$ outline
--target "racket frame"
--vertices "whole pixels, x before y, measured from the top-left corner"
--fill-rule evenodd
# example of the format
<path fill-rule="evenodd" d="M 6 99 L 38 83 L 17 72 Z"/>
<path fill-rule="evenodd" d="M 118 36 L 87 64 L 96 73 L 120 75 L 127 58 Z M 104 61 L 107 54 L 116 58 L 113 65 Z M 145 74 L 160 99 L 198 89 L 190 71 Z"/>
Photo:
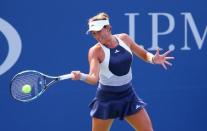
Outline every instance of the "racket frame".
<path fill-rule="evenodd" d="M 47 75 L 38 71 L 34 70 L 24 70 L 26 71 L 22 71 L 18 73 L 15 75 L 14 76 L 10 82 L 10 92 L 13 98 L 18 101 L 25 102 L 29 102 L 34 100 L 44 93 L 48 87 L 49 87 L 56 83 L 56 82 L 68 79 L 69 79 L 73 76 L 71 74 L 67 74 L 59 76 L 53 76 Z M 37 73 L 44 77 L 44 87 L 38 94 L 31 98 L 26 100 L 21 100 L 16 98 L 13 94 L 11 89 L 12 85 L 12 83 L 15 79 L 15 78 L 24 73 L 29 73 L 29 72 L 33 73 Z M 46 79 L 47 81 L 47 79 L 51 79 L 51 81 L 47 83 Z"/>

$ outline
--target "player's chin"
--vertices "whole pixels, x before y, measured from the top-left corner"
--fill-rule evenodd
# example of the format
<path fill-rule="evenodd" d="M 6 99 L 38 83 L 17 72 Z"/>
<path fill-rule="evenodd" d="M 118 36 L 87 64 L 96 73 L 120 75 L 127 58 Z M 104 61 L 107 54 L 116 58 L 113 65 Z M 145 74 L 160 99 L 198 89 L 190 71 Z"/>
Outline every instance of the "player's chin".
<path fill-rule="evenodd" d="M 103 43 L 102 39 L 96 39 L 99 43 Z"/>
<path fill-rule="evenodd" d="M 105 41 L 104 37 L 101 37 L 96 40 L 101 43 L 105 43 Z"/>

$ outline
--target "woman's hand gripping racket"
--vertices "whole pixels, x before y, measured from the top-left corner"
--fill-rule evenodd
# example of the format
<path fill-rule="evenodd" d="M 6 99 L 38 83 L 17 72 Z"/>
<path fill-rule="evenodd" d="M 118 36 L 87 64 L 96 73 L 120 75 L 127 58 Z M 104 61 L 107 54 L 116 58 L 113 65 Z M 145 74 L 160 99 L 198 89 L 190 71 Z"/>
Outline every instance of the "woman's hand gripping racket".
<path fill-rule="evenodd" d="M 33 100 L 37 98 L 42 94 L 43 94 L 46 89 L 50 86 L 59 81 L 67 79 L 70 79 L 72 75 L 70 74 L 63 75 L 59 76 L 49 76 L 37 71 L 33 70 L 25 70 L 27 71 L 23 71 L 15 75 L 11 81 L 10 86 L 11 94 L 13 97 L 15 99 L 22 102 L 28 102 Z"/>

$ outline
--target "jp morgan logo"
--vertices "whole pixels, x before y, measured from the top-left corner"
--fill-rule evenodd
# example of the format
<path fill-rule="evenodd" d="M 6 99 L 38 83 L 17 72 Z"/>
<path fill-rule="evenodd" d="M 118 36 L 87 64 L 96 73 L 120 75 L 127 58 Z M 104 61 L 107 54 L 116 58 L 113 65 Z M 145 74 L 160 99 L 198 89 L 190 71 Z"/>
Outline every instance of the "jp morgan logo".
<path fill-rule="evenodd" d="M 11 25 L 6 21 L 4 19 L 0 18 L 0 32 L 2 32 L 2 33 L 5 37 L 8 43 L 8 50 L 9 48 L 8 54 L 6 58 L 0 66 L 0 75 L 1 75 L 7 71 L 15 64 L 19 57 L 21 53 L 22 45 L 22 43 L 20 37 L 18 33 L 12 25 Z"/>
<path fill-rule="evenodd" d="M 156 13 L 152 12 L 154 13 L 148 13 L 149 17 L 153 18 L 152 19 L 152 44 L 150 48 L 147 49 L 150 50 L 155 50 L 159 47 L 158 42 L 159 44 L 159 37 L 170 34 L 173 31 L 175 27 L 175 22 L 176 20 L 172 14 L 168 13 L 160 12 Z M 207 32 L 207 26 L 205 26 L 204 31 L 204 32 L 199 31 L 197 27 L 193 17 L 191 13 L 189 12 L 181 12 L 180 15 L 182 16 L 184 24 L 184 26 L 182 30 L 184 35 L 183 43 L 183 47 L 180 48 L 180 50 L 191 50 L 191 49 L 188 42 L 189 38 L 188 39 L 190 30 L 191 31 L 194 38 L 197 46 L 199 50 L 201 50 L 203 46 L 204 42 Z M 135 39 L 135 24 L 136 24 L 135 20 L 139 18 L 136 18 L 142 16 L 138 13 L 125 13 L 125 17 L 126 15 L 129 19 L 129 34 L 134 41 Z M 169 24 L 165 31 L 159 31 L 159 24 L 160 17 L 166 17 Z M 169 49 L 173 50 L 175 49 L 175 45 L 173 44 L 169 44 Z"/>

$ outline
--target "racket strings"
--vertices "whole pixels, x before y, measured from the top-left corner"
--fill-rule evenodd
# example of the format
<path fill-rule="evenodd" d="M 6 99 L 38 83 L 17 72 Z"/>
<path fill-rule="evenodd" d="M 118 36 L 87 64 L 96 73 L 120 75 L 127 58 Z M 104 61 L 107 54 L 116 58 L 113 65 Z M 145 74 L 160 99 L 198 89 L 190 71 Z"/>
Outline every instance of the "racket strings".
<path fill-rule="evenodd" d="M 25 101 L 31 99 L 39 94 L 43 90 L 44 86 L 44 76 L 43 76 L 39 74 L 34 72 L 35 73 L 26 73 L 20 74 L 17 76 L 15 78 L 12 82 L 11 87 L 11 92 L 13 96 L 16 99 L 24 101 L 25 99 Z M 26 86 L 24 85 L 29 85 L 31 88 L 31 92 L 26 93 L 22 91 L 23 86 Z"/>

